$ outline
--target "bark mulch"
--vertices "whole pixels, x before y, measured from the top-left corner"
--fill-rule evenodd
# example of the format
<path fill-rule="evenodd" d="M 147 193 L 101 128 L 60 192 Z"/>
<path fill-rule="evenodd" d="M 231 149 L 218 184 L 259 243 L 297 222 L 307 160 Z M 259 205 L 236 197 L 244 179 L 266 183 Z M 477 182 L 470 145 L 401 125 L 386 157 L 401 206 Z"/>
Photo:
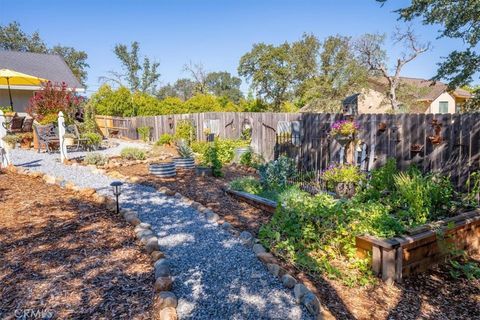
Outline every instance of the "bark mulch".
<path fill-rule="evenodd" d="M 329 279 L 321 275 L 306 275 L 284 262 L 284 266 L 296 277 L 309 285 L 319 296 L 324 306 L 328 310 L 325 318 L 332 319 L 403 319 L 480 319 L 480 280 L 468 281 L 464 279 L 453 279 L 449 274 L 447 267 L 438 267 L 428 272 L 406 279 L 401 284 L 387 285 L 381 282 L 374 286 L 348 288 L 337 280 Z M 269 221 L 271 215 L 242 202 L 237 201 L 223 192 L 223 188 L 234 178 L 251 174 L 233 166 L 224 168 L 225 177 L 219 179 L 211 177 L 198 177 L 191 173 L 180 173 L 175 179 L 161 179 L 148 174 L 148 165 L 141 164 L 113 169 L 127 176 L 139 176 L 142 182 L 158 187 L 165 186 L 209 207 L 237 228 L 257 234 L 261 225 Z M 476 256 L 476 260 L 480 260 L 480 256 Z"/>
<path fill-rule="evenodd" d="M 83 319 L 152 319 L 153 289 L 153 270 L 148 257 L 135 242 L 133 229 L 117 216 L 107 211 L 104 206 L 90 201 L 73 192 L 54 186 L 45 184 L 42 179 L 11 173 L 0 173 L 0 319 L 18 318 L 24 315 L 28 318 Z"/>

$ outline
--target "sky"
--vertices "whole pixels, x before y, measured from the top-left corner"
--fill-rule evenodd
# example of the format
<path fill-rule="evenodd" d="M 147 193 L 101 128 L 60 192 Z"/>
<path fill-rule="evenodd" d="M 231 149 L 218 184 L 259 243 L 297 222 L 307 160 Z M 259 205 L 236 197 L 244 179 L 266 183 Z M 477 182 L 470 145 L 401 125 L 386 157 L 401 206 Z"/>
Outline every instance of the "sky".
<path fill-rule="evenodd" d="M 387 51 L 392 61 L 403 49 L 389 40 L 396 26 L 405 27 L 405 23 L 397 20 L 398 14 L 392 10 L 408 5 L 409 0 L 391 0 L 383 7 L 374 0 L 135 0 L 83 0 L 71 1 L 49 0 L 0 0 L 0 24 L 4 25 L 17 20 L 28 34 L 37 30 L 49 47 L 58 44 L 74 47 L 87 52 L 89 65 L 87 85 L 89 94 L 99 87 L 99 77 L 107 75 L 109 71 L 121 71 L 121 67 L 113 52 L 116 43 L 129 44 L 134 41 L 140 42 L 140 53 L 160 63 L 161 83 L 165 84 L 189 75 L 181 70 L 187 62 L 202 63 L 207 71 L 226 71 L 236 74 L 240 57 L 251 49 L 253 44 L 261 42 L 272 44 L 298 40 L 305 33 L 315 34 L 320 40 L 335 34 L 357 37 L 365 33 L 386 33 L 388 37 Z M 464 47 L 462 41 L 443 38 L 438 40 L 438 26 L 425 26 L 418 20 L 410 23 L 422 41 L 431 43 L 433 49 L 403 68 L 402 76 L 429 78 L 435 74 L 438 62 L 452 50 Z M 242 89 L 247 91 L 248 85 L 244 82 Z"/>

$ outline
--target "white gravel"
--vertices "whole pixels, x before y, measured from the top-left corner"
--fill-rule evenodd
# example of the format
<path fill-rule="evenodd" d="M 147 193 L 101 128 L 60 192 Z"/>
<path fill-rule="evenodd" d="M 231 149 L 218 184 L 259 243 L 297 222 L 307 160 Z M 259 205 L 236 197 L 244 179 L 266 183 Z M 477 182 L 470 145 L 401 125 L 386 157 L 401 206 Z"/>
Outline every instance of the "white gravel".
<path fill-rule="evenodd" d="M 141 220 L 150 223 L 154 231 L 158 233 L 160 246 L 169 258 L 174 278 L 174 285 L 172 290 L 179 299 L 177 310 L 180 319 L 312 319 L 307 310 L 295 303 L 292 291 L 284 288 L 278 279 L 272 276 L 256 258 L 251 250 L 243 245 L 227 231 L 214 224 L 209 223 L 195 210 L 181 203 L 180 199 L 165 196 L 152 188 L 140 185 L 125 184 L 120 200 L 122 207 L 133 209 L 138 212 Z M 92 187 L 104 194 L 111 194 L 109 184 L 112 180 L 106 176 L 92 173 L 90 168 L 66 166 L 59 163 L 57 154 L 51 155 L 21 150 L 12 150 L 12 161 L 16 165 L 65 179 L 83 187 Z"/>

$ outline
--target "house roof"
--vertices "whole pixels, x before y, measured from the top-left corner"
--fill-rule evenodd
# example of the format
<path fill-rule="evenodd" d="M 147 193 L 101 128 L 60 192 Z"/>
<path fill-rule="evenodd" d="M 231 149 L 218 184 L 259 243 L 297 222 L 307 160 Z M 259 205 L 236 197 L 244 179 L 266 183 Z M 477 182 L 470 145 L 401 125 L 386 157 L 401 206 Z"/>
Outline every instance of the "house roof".
<path fill-rule="evenodd" d="M 463 89 L 459 88 L 453 90 L 449 90 L 447 85 L 439 81 L 433 82 L 434 81 L 418 78 L 400 77 L 400 83 L 413 86 L 417 88 L 430 88 L 423 95 L 418 97 L 418 100 L 432 101 L 439 97 L 442 93 L 446 92 L 450 93 L 456 97 L 465 98 L 470 98 L 472 95 L 467 91 Z M 387 86 L 387 80 L 383 77 L 373 77 L 368 80 L 372 83 L 383 86 Z"/>
<path fill-rule="evenodd" d="M 0 51 L 0 69 L 4 68 L 46 79 L 56 83 L 65 82 L 69 88 L 79 91 L 84 91 L 83 87 L 60 55 L 47 54 L 13 51 Z"/>

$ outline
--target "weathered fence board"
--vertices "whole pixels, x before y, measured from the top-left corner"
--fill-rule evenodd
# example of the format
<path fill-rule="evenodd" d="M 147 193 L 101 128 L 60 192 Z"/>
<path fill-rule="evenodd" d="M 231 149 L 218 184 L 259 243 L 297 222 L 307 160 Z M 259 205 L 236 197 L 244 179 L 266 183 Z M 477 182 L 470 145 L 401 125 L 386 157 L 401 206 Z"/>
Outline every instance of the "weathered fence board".
<path fill-rule="evenodd" d="M 354 119 L 361 126 L 356 138 L 360 141 L 356 155 L 364 155 L 362 168 L 368 170 L 381 166 L 389 158 L 396 158 L 399 167 L 404 169 L 413 163 L 425 171 L 439 171 L 450 175 L 457 187 L 464 187 L 470 172 L 480 169 L 480 113 L 462 114 L 361 114 Z M 164 133 L 174 134 L 177 124 L 182 120 L 190 120 L 195 126 L 198 140 L 205 141 L 204 127 L 218 127 L 218 137 L 233 139 L 240 138 L 244 126 L 247 122 L 252 128 L 251 146 L 254 151 L 263 155 L 266 160 L 271 160 L 283 153 L 297 160 L 301 169 L 307 171 L 317 171 L 325 169 L 331 162 L 339 162 L 343 151 L 342 146 L 328 135 L 331 125 L 336 121 L 345 117 L 340 114 L 280 113 L 252 113 L 248 112 L 238 113 L 229 112 L 221 113 L 211 112 L 207 113 L 167 115 L 151 117 L 136 117 L 132 118 L 110 117 L 108 126 L 124 128 L 119 134 L 132 139 L 138 139 L 137 129 L 142 126 L 152 127 L 151 138 L 156 141 Z M 432 139 L 436 139 L 434 120 L 441 126 L 440 133 L 441 141 L 437 144 L 432 144 Z M 284 130 L 285 126 L 290 126 L 291 130 L 288 134 L 277 130 Z M 103 118 L 96 123 L 108 123 Z"/>

